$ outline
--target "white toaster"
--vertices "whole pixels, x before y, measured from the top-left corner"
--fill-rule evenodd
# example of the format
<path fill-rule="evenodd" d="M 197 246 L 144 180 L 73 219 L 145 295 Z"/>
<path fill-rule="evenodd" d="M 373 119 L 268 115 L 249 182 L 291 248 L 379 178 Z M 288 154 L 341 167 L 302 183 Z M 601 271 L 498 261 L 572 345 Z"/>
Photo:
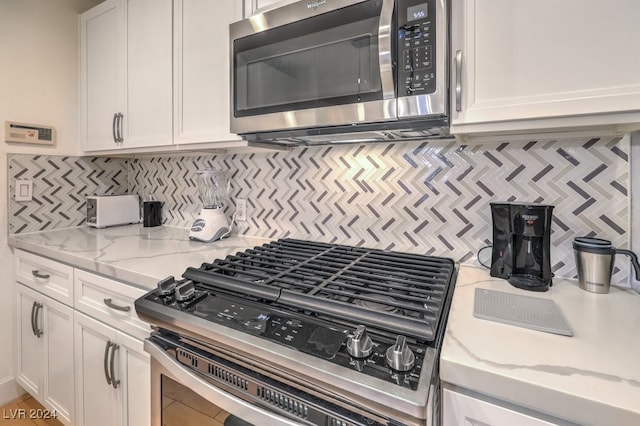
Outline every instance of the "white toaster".
<path fill-rule="evenodd" d="M 86 224 L 91 227 L 102 228 L 111 226 L 122 225 L 140 222 L 140 212 L 139 197 L 136 195 L 98 195 L 94 196 L 87 196 L 86 203 Z"/>

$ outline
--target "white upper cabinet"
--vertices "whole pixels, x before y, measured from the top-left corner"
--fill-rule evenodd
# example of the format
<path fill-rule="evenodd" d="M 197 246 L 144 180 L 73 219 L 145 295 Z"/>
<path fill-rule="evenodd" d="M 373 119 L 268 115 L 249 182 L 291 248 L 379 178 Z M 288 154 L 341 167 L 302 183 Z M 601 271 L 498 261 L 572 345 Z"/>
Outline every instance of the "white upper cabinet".
<path fill-rule="evenodd" d="M 81 15 L 80 136 L 83 151 L 92 152 L 97 151 L 146 152 L 150 149 L 168 151 L 180 149 L 188 144 L 208 144 L 212 147 L 246 146 L 246 142 L 230 132 L 229 24 L 243 18 L 244 0 L 227 1 L 207 0 L 108 0 Z"/>
<path fill-rule="evenodd" d="M 122 122 L 123 140 L 121 144 L 123 148 L 168 145 L 172 144 L 172 84 L 173 80 L 172 67 L 172 0 L 126 0 L 127 47 L 126 52 L 126 102 Z"/>
<path fill-rule="evenodd" d="M 124 65 L 121 53 L 124 49 L 124 29 L 121 18 L 122 12 L 119 0 L 107 0 L 82 15 L 80 19 L 81 70 L 80 79 L 80 138 L 83 150 L 116 148 L 116 123 L 124 98 Z"/>
<path fill-rule="evenodd" d="M 84 151 L 123 149 L 172 144 L 172 0 L 108 0 L 81 15 L 80 21 L 81 41 L 81 107 L 81 139 Z"/>
<path fill-rule="evenodd" d="M 239 136 L 230 133 L 230 69 L 229 24 L 242 18 L 242 1 L 174 0 L 174 143 L 179 144 L 225 141 L 240 141 Z"/>
<path fill-rule="evenodd" d="M 640 24 L 640 3 L 636 0 L 613 0 L 605 3 L 593 0 L 541 0 L 533 2 L 506 0 L 452 0 L 451 91 L 452 131 L 456 133 L 533 131 L 544 129 L 581 128 L 596 126 L 637 128 L 640 118 Z"/>

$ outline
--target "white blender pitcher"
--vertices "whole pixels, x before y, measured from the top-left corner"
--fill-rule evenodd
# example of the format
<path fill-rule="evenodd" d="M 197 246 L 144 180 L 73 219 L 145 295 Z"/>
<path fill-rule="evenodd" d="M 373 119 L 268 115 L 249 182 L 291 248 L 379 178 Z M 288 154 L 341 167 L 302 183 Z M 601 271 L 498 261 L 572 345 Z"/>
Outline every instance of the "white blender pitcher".
<path fill-rule="evenodd" d="M 229 224 L 223 210 L 222 202 L 228 194 L 230 183 L 224 171 L 213 168 L 196 171 L 199 196 L 204 205 L 198 216 L 191 227 L 189 238 L 195 240 L 206 242 L 212 242 L 221 239 L 229 233 Z"/>

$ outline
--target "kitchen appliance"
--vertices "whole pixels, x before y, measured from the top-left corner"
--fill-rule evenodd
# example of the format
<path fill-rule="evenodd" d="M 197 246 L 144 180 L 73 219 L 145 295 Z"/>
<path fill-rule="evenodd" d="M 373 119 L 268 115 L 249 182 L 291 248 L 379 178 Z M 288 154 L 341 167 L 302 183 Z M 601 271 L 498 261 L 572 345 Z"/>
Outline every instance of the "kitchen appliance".
<path fill-rule="evenodd" d="M 605 294 L 609 292 L 611 279 L 615 260 L 615 255 L 619 253 L 630 257 L 631 263 L 635 271 L 635 279 L 640 282 L 640 266 L 637 255 L 633 252 L 628 250 L 614 248 L 611 241 L 597 238 L 583 237 L 576 237 L 572 243 L 576 264 L 579 284 L 580 288 L 590 292 Z"/>
<path fill-rule="evenodd" d="M 154 227 L 162 225 L 162 203 L 159 201 L 143 201 L 143 227 Z"/>
<path fill-rule="evenodd" d="M 507 279 L 509 283 L 516 287 L 533 291 L 547 291 L 552 284 L 552 275 L 550 263 L 550 242 L 552 211 L 554 207 L 549 205 L 531 204 L 490 203 L 493 223 L 493 235 L 492 256 L 490 272 L 491 276 Z"/>
<path fill-rule="evenodd" d="M 191 226 L 189 237 L 191 239 L 206 242 L 212 242 L 220 239 L 229 234 L 229 224 L 221 204 L 228 194 L 230 182 L 227 178 L 225 172 L 221 170 L 213 168 L 208 168 L 196 172 L 199 196 L 203 205 L 198 217 Z"/>
<path fill-rule="evenodd" d="M 99 228 L 136 223 L 140 223 L 140 212 L 139 197 L 133 193 L 128 195 L 101 195 L 87 196 L 86 201 L 86 219 L 85 223 L 89 226 Z"/>
<path fill-rule="evenodd" d="M 154 426 L 162 422 L 161 389 L 168 379 L 178 381 L 229 413 L 255 425 L 425 425 L 440 424 L 438 358 L 458 268 L 452 259 L 290 239 L 282 239 L 195 267 L 188 267 L 180 280 L 170 277 L 158 283 L 158 288 L 135 301 L 136 313 L 157 330 L 144 344 L 152 359 L 152 417 Z"/>
<path fill-rule="evenodd" d="M 253 145 L 265 144 L 287 146 L 333 143 L 347 143 L 448 136 L 448 8 L 446 0 L 352 0 L 306 1 L 292 3 L 254 15 L 230 25 L 231 77 L 231 131 L 240 135 Z"/>

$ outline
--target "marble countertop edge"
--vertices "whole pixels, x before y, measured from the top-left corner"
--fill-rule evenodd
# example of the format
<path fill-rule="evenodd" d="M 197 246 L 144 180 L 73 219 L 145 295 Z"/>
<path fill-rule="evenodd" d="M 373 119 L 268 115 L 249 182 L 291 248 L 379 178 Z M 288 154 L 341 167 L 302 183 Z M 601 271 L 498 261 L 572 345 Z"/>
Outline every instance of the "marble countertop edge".
<path fill-rule="evenodd" d="M 619 425 L 640 425 L 640 358 L 634 355 L 640 347 L 640 336 L 635 325 L 640 322 L 640 295 L 630 289 L 613 287 L 610 293 L 601 295 L 587 292 L 579 288 L 575 280 L 554 279 L 554 286 L 546 293 L 536 293 L 515 289 L 503 280 L 490 277 L 487 270 L 473 267 L 462 267 L 457 282 L 442 350 L 440 364 L 441 379 L 446 383 L 570 422 L 588 425 L 614 424 Z M 567 319 L 574 332 L 574 337 L 561 336 L 473 317 L 475 288 L 482 288 L 553 300 Z"/>

